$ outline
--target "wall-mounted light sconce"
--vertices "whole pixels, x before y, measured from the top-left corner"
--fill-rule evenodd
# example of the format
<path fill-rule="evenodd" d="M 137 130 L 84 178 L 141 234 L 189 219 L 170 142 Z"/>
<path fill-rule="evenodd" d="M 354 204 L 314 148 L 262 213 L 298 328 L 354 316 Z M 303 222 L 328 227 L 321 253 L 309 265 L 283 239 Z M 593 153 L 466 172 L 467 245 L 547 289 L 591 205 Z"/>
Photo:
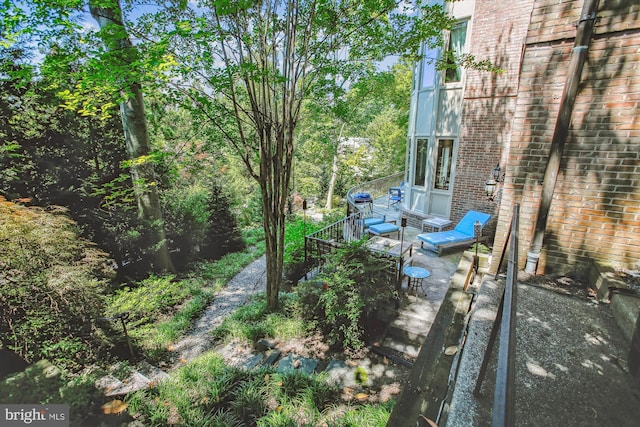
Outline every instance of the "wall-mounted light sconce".
<path fill-rule="evenodd" d="M 485 186 L 485 192 L 488 200 L 492 202 L 495 198 L 497 190 L 497 184 L 504 181 L 504 174 L 502 175 L 500 174 L 501 170 L 499 163 L 492 170 L 490 178 L 486 181 Z"/>

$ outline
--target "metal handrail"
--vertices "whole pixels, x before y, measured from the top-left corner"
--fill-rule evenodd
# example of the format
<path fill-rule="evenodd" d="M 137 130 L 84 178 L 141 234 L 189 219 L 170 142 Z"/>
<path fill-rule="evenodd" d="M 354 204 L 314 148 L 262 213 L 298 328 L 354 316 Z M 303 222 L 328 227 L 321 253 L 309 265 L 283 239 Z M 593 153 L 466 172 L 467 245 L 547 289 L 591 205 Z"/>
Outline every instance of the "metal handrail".
<path fill-rule="evenodd" d="M 369 193 L 374 200 L 387 194 L 388 194 L 390 187 L 399 186 L 402 181 L 404 176 L 404 172 L 400 172 L 395 174 L 356 185 L 348 190 L 346 196 L 348 207 L 348 213 L 355 212 L 358 210 L 354 199 L 353 194 L 361 192 Z"/>
<path fill-rule="evenodd" d="M 518 250 L 519 204 L 515 204 L 514 208 L 510 231 L 510 245 L 505 288 L 503 297 L 502 312 L 500 327 L 500 342 L 498 350 L 498 357 L 492 417 L 492 426 L 513 426 L 515 422 L 515 377 L 516 313 L 518 261 Z"/>
<path fill-rule="evenodd" d="M 519 211 L 520 207 L 518 203 L 514 207 L 513 214 L 500 261 L 502 263 L 507 244 L 510 250 L 509 254 L 505 287 L 490 334 L 486 350 L 479 371 L 473 394 L 479 397 L 496 339 L 500 331 L 500 344 L 498 350 L 498 363 L 496 371 L 496 378 L 492 417 L 492 426 L 513 426 L 515 414 L 515 347 L 517 277 Z"/>
<path fill-rule="evenodd" d="M 364 230 L 364 226 L 361 212 L 357 212 L 349 216 L 333 223 L 315 232 L 305 236 L 305 263 L 308 265 L 317 265 L 321 263 L 323 255 L 331 252 L 343 244 L 347 242 L 359 240 L 363 237 Z"/>

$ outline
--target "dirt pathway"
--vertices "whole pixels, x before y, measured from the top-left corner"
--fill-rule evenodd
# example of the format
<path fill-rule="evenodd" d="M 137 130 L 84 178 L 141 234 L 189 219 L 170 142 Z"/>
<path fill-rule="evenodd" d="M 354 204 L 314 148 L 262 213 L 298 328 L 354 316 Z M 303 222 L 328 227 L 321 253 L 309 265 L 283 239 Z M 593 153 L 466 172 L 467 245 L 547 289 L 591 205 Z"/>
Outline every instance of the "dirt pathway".
<path fill-rule="evenodd" d="M 247 266 L 231 280 L 227 284 L 215 297 L 213 301 L 196 322 L 191 330 L 185 337 L 173 346 L 176 364 L 185 363 L 212 348 L 211 332 L 222 323 L 224 319 L 239 307 L 243 305 L 255 294 L 266 290 L 266 259 L 264 255 Z"/>

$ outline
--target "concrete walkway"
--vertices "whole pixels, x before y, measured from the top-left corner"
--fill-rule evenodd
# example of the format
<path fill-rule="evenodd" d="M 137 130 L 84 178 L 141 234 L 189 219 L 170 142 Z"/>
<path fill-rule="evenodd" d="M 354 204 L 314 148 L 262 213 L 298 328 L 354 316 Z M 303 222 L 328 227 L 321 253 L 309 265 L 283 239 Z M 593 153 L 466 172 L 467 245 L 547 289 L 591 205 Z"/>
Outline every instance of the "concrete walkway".
<path fill-rule="evenodd" d="M 609 306 L 584 297 L 565 295 L 539 287 L 520 283 L 518 287 L 516 363 L 516 426 L 546 425 L 551 426 L 637 426 L 640 419 L 640 390 L 628 373 L 626 358 L 629 348 L 614 320 Z M 455 382 L 455 387 L 446 422 L 447 426 L 486 426 L 491 425 L 497 346 L 494 352 L 480 396 L 473 396 L 473 391 L 504 284 L 490 280 L 484 280 L 477 304 L 472 315 L 466 342 Z"/>

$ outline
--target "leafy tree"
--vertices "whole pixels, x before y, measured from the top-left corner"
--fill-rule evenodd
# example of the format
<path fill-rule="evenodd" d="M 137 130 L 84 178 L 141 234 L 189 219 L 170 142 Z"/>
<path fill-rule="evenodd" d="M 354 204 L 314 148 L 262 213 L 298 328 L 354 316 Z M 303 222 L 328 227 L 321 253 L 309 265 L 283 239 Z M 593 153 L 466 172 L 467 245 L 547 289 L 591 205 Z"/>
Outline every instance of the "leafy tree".
<path fill-rule="evenodd" d="M 148 225 L 152 231 L 149 235 L 155 255 L 155 269 L 167 271 L 175 271 L 169 252 L 163 222 L 152 159 L 145 114 L 142 89 L 139 77 L 135 73 L 120 83 L 120 112 L 127 150 L 130 160 L 130 168 L 140 216 Z M 124 24 L 119 1 L 111 1 L 89 0 L 89 7 L 92 15 L 101 28 L 100 36 L 106 45 L 109 61 L 105 61 L 108 70 L 114 69 L 136 69 L 139 58 L 138 51 L 132 43 Z"/>
<path fill-rule="evenodd" d="M 74 88 L 65 92 L 67 107 L 86 115 L 108 116 L 113 105 L 119 104 L 125 143 L 129 159 L 129 166 L 140 217 L 147 225 L 147 233 L 155 259 L 154 267 L 159 270 L 174 270 L 169 254 L 162 224 L 162 219 L 144 111 L 141 84 L 144 68 L 137 49 L 132 43 L 122 18 L 122 9 L 119 0 L 73 0 L 61 2 L 53 2 L 45 0 L 26 0 L 22 2 L 2 2 L 0 10 L 6 19 L 0 29 L 9 46 L 14 41 L 28 37 L 31 44 L 40 43 L 43 48 L 56 52 L 61 51 L 62 55 L 49 55 L 49 59 L 62 57 L 65 66 L 67 57 L 78 58 L 78 54 L 88 54 L 74 71 L 81 74 Z M 87 6 L 102 30 L 96 34 L 83 30 L 79 24 L 81 18 L 77 13 Z M 57 61 L 53 60 L 40 69 L 44 73 L 59 69 Z"/>
<path fill-rule="evenodd" d="M 450 22 L 441 6 L 428 6 L 419 1 L 420 13 L 405 13 L 394 0 L 321 2 L 304 0 L 246 1 L 211 0 L 198 2 L 197 7 L 181 2 L 179 6 L 145 21 L 146 26 L 138 34 L 147 36 L 154 46 L 167 46 L 177 64 L 175 69 L 181 73 L 179 85 L 192 104 L 202 113 L 214 135 L 234 148 L 245 164 L 248 174 L 258 182 L 261 192 L 267 256 L 267 297 L 269 308 L 277 307 L 278 292 L 282 278 L 285 214 L 291 181 L 295 131 L 300 119 L 303 102 L 311 98 L 329 99 L 346 82 L 352 82 L 374 69 L 372 64 L 392 53 L 410 55 L 416 53 L 420 42 L 426 38 L 437 37 Z"/>
<path fill-rule="evenodd" d="M 0 303 L 0 345 L 16 352 L 30 362 L 46 357 L 55 362 L 75 366 L 87 361 L 96 361 L 102 353 L 100 349 L 108 343 L 95 327 L 95 320 L 103 315 L 104 295 L 110 279 L 115 276 L 110 259 L 92 244 L 78 237 L 76 226 L 60 209 L 46 211 L 36 208 L 28 208 L 11 203 L 0 197 Z"/>
<path fill-rule="evenodd" d="M 356 184 L 358 179 L 374 179 L 403 170 L 411 86 L 411 66 L 402 60 L 387 71 L 377 72 L 362 78 L 342 94 L 339 100 L 334 100 L 330 103 L 315 99 L 306 102 L 297 133 L 295 190 L 309 197 L 309 188 L 316 192 L 311 195 L 327 194 L 327 205 L 331 200 L 332 178 L 335 193 L 339 192 Z M 364 138 L 367 143 L 354 152 L 338 151 L 339 142 L 350 137 Z"/>

